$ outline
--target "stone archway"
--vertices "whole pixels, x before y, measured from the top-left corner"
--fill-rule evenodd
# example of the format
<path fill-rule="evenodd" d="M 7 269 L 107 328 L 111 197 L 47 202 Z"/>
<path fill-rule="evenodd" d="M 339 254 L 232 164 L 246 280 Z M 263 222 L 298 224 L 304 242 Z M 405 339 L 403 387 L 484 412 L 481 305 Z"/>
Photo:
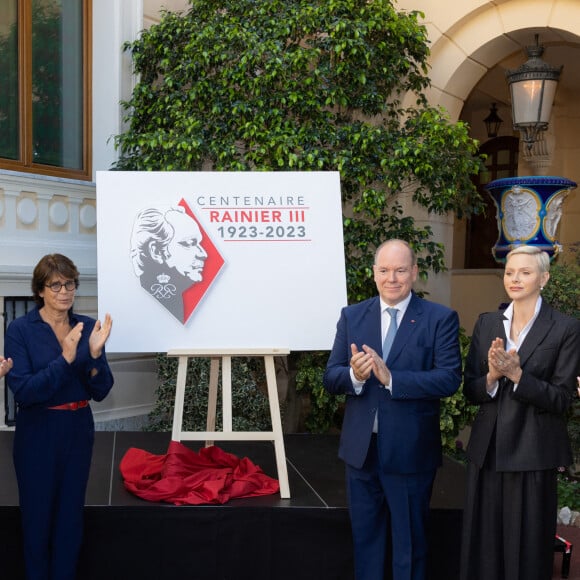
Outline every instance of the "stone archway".
<path fill-rule="evenodd" d="M 580 4 L 574 0 L 507 0 L 502 3 L 487 1 L 472 9 L 461 12 L 461 6 L 453 2 L 452 13 L 456 15 L 454 20 L 445 20 L 441 22 L 433 9 L 425 8 L 425 17 L 430 33 L 432 44 L 429 75 L 433 84 L 428 94 L 431 104 L 444 106 L 453 122 L 458 119 L 464 104 L 474 88 L 484 76 L 496 66 L 514 56 L 514 63 L 523 62 L 523 48 L 532 42 L 534 32 L 542 34 L 542 42 L 549 46 L 580 47 L 577 23 L 580 19 Z M 438 4 L 437 12 L 445 13 Z M 448 2 L 450 10 L 452 2 Z"/>
<path fill-rule="evenodd" d="M 509 92 L 505 78 L 505 69 L 516 69 L 525 60 L 524 47 L 533 43 L 535 33 L 540 34 L 540 42 L 546 47 L 545 60 L 556 65 L 564 64 L 564 70 L 558 90 L 547 137 L 555 153 L 547 172 L 580 182 L 580 171 L 575 160 L 580 156 L 580 114 L 576 105 L 580 88 L 580 38 L 577 25 L 580 18 L 580 3 L 575 0 L 486 0 L 461 3 L 445 0 L 435 3 L 430 0 L 406 0 L 399 3 L 423 11 L 431 42 L 430 71 L 431 86 L 427 94 L 430 104 L 446 109 L 452 122 L 462 119 L 469 122 L 473 136 L 483 143 L 488 139 L 482 119 L 488 114 L 490 104 L 500 91 L 498 102 L 504 104 L 501 115 L 504 120 L 502 135 L 519 136 L 511 127 L 511 108 Z M 447 288 L 452 306 L 457 309 L 466 328 L 470 328 L 478 313 L 486 309 L 494 309 L 501 300 L 501 287 L 491 270 L 461 271 L 465 262 L 465 226 L 456 221 L 442 225 L 441 239 L 448 249 L 453 248 L 453 261 Z M 560 227 L 560 242 L 570 243 L 578 239 L 575 225 L 580 217 L 580 194 L 570 195 Z M 537 173 L 520 154 L 518 165 L 520 175 Z M 474 107 L 475 93 L 479 90 L 485 97 Z M 410 95 L 404 104 L 411 107 L 413 102 Z M 471 116 L 465 116 L 471 104 Z"/>

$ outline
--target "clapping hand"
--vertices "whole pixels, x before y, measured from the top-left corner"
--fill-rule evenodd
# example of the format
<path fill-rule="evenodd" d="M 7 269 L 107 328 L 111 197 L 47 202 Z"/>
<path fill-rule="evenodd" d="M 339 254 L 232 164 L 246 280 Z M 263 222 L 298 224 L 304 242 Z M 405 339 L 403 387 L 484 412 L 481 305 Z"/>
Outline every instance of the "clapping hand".
<path fill-rule="evenodd" d="M 357 381 L 364 382 L 374 373 L 378 380 L 385 385 L 389 384 L 390 380 L 390 373 L 380 355 L 373 349 L 366 345 L 362 345 L 362 350 L 359 351 L 356 345 L 352 343 L 351 350 L 352 358 L 351 356 L 350 365 Z"/>
<path fill-rule="evenodd" d="M 503 374 L 502 369 L 501 359 L 499 355 L 500 350 L 503 350 L 503 340 L 499 338 L 495 338 L 492 342 L 488 351 L 488 362 L 489 370 L 487 379 L 488 387 L 493 387 L 498 380 L 502 378 Z"/>
<path fill-rule="evenodd" d="M 359 350 L 355 344 L 351 344 L 351 354 L 350 365 L 353 371 L 356 380 L 360 382 L 364 382 L 370 377 L 372 369 L 373 363 L 371 355 L 367 354 L 363 350 Z"/>
<path fill-rule="evenodd" d="M 363 349 L 365 353 L 371 357 L 372 365 L 372 370 L 379 382 L 384 385 L 388 385 L 391 379 L 389 370 L 385 362 L 379 354 L 373 349 L 367 345 L 363 345 Z"/>
<path fill-rule="evenodd" d="M 13 362 L 11 358 L 7 358 L 7 359 L 1 356 L 0 357 L 0 377 L 4 376 L 9 372 L 13 365 Z"/>
<path fill-rule="evenodd" d="M 516 349 L 506 351 L 504 347 L 504 342 L 502 338 L 497 338 L 492 341 L 488 354 L 490 370 L 490 379 L 497 380 L 503 376 L 505 376 L 513 382 L 518 383 L 521 378 L 522 372 L 520 365 L 520 359 Z"/>
<path fill-rule="evenodd" d="M 78 345 L 81 339 L 84 323 L 78 322 L 72 329 L 63 340 L 62 345 L 62 355 L 69 364 L 72 364 L 76 358 Z"/>
<path fill-rule="evenodd" d="M 89 347 L 91 356 L 94 360 L 101 356 L 103 348 L 110 334 L 112 326 L 112 317 L 107 313 L 103 323 L 99 320 L 97 320 L 89 338 Z"/>

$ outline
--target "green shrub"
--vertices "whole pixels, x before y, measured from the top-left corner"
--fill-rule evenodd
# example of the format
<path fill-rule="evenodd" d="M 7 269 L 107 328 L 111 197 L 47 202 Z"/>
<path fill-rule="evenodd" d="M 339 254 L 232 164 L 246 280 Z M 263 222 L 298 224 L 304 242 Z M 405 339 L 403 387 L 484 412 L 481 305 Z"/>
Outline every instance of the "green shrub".
<path fill-rule="evenodd" d="M 549 281 L 542 293 L 543 297 L 551 306 L 564 313 L 576 318 L 580 318 L 580 242 L 576 242 L 565 249 L 563 253 L 558 256 L 557 261 L 551 265 Z M 580 399 L 575 397 L 568 416 L 568 431 L 570 438 L 576 463 L 580 464 Z M 563 256 L 568 258 L 567 262 L 562 261 Z M 580 493 L 580 486 L 576 486 L 576 491 Z"/>
<path fill-rule="evenodd" d="M 272 430 L 268 400 L 260 388 L 265 384 L 265 375 L 261 361 L 254 359 L 232 358 L 232 426 L 234 431 L 251 431 Z M 206 358 L 189 358 L 184 401 L 183 431 L 205 431 L 207 414 L 210 367 L 210 361 Z M 172 431 L 178 359 L 162 354 L 157 354 L 159 384 L 156 391 L 157 399 L 156 404 L 149 417 L 150 422 L 149 431 Z M 218 399 L 216 425 L 217 430 L 222 429 L 221 388 L 221 380 L 218 384 Z"/>
<path fill-rule="evenodd" d="M 558 506 L 561 510 L 562 507 L 567 507 L 574 511 L 580 511 L 580 479 L 571 477 L 565 472 L 558 474 Z"/>
<path fill-rule="evenodd" d="M 440 414 L 440 427 L 443 447 L 445 452 L 454 452 L 457 442 L 457 437 L 461 430 L 473 420 L 477 411 L 478 407 L 470 404 L 463 394 L 463 381 L 461 386 L 453 396 L 445 398 L 441 400 Z M 471 338 L 467 336 L 464 329 L 460 328 L 459 336 L 462 360 L 464 362 L 468 352 Z"/>
<path fill-rule="evenodd" d="M 191 0 L 187 13 L 163 12 L 161 20 L 144 31 L 135 42 L 126 44 L 138 79 L 129 101 L 124 101 L 124 132 L 113 139 L 120 155 L 115 170 L 206 171 L 340 171 L 348 301 L 360 301 L 376 293 L 370 268 L 377 243 L 393 236 L 407 240 L 418 254 L 419 278 L 445 270 L 443 243 L 437 242 L 430 224 L 419 222 L 403 208 L 407 198 L 433 215 L 469 215 L 483 210 L 483 202 L 472 180 L 483 164 L 466 122 L 451 122 L 445 110 L 428 106 L 428 35 L 420 11 L 398 11 L 391 2 L 374 3 L 341 1 L 288 2 L 281 0 L 262 2 L 226 2 L 227 10 L 219 10 L 205 0 Z M 300 364 L 299 388 L 310 397 L 308 428 L 318 433 L 336 423 L 341 401 L 322 390 L 321 378 L 326 356 L 307 354 Z M 170 422 L 173 387 L 160 384 L 162 400 L 152 417 L 160 424 Z M 414 105 L 406 107 L 404 94 L 416 94 Z M 186 404 L 197 404 L 197 396 Z M 195 413 L 188 407 L 186 416 Z"/>
<path fill-rule="evenodd" d="M 547 302 L 556 309 L 576 318 L 580 318 L 580 308 L 578 287 L 580 287 L 580 252 L 578 252 L 578 244 L 573 244 L 569 251 L 576 260 L 565 263 L 559 260 L 550 267 L 550 279 L 541 294 Z"/>
<path fill-rule="evenodd" d="M 323 376 L 329 354 L 328 350 L 315 352 L 302 353 L 297 362 L 296 390 L 306 395 L 309 402 L 309 408 L 304 423 L 307 430 L 312 433 L 325 433 L 334 429 L 340 429 L 342 420 L 340 409 L 345 400 L 345 395 L 337 396 L 329 394 L 323 387 Z"/>

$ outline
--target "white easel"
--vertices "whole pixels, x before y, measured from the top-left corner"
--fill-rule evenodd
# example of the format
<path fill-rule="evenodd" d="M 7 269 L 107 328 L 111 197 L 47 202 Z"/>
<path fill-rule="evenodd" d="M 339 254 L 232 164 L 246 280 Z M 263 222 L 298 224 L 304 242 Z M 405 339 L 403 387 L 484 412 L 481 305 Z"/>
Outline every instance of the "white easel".
<path fill-rule="evenodd" d="M 167 352 L 169 357 L 179 357 L 172 436 L 173 441 L 189 440 L 206 442 L 206 446 L 212 445 L 214 440 L 238 441 L 263 440 L 274 442 L 277 467 L 281 498 L 290 498 L 290 494 L 277 387 L 274 362 L 274 356 L 288 355 L 290 351 L 283 349 L 223 349 L 219 350 L 207 349 L 174 349 Z M 232 398 L 231 361 L 232 357 L 264 357 L 272 431 L 245 432 L 239 431 L 234 432 L 232 428 Z M 202 358 L 210 358 L 210 371 L 207 419 L 205 432 L 182 431 L 185 389 L 188 359 L 193 357 Z M 222 363 L 222 399 L 223 431 L 215 431 L 217 400 L 217 392 L 220 358 Z"/>

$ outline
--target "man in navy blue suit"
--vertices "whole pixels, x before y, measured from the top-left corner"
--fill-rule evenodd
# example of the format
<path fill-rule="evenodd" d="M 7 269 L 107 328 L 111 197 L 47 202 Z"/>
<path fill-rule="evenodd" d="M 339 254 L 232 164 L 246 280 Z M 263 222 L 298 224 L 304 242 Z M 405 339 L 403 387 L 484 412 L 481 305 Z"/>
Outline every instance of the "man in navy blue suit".
<path fill-rule="evenodd" d="M 427 523 L 431 493 L 436 471 L 441 462 L 441 438 L 439 424 L 439 400 L 458 391 L 461 380 L 461 359 L 458 335 L 459 325 L 457 313 L 444 306 L 419 298 L 412 290 L 418 271 L 416 257 L 410 246 L 402 240 L 389 240 L 377 248 L 373 270 L 379 296 L 343 308 L 337 327 L 336 336 L 324 376 L 324 386 L 332 394 L 347 394 L 347 399 L 338 456 L 345 461 L 348 497 L 353 538 L 356 580 L 383 580 L 385 576 L 387 541 L 392 537 L 392 564 L 393 580 L 425 580 L 427 559 Z"/>

